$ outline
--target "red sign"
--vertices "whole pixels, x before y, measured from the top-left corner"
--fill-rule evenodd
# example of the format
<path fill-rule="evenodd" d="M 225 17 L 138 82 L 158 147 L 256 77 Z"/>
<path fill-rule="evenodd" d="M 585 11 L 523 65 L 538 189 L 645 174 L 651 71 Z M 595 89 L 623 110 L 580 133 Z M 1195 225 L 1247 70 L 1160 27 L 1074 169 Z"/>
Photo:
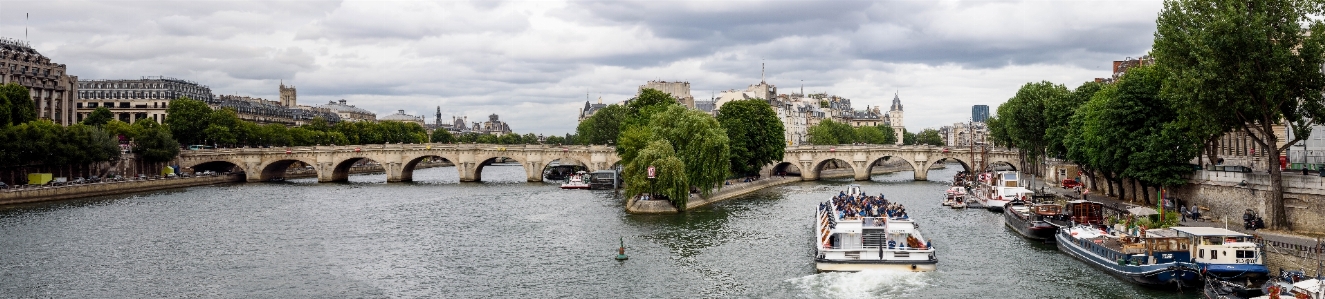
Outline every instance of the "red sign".
<path fill-rule="evenodd" d="M 647 168 L 647 178 L 652 179 L 656 177 L 656 171 L 655 167 L 651 166 Z"/>

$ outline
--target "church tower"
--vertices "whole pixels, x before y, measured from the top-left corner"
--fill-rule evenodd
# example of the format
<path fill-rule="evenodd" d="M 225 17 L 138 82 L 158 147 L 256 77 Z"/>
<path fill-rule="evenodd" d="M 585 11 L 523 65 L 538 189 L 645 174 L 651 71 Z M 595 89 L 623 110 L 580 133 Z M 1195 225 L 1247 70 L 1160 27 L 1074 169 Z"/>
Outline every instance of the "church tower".
<path fill-rule="evenodd" d="M 892 127 L 896 136 L 896 144 L 899 145 L 903 144 L 903 132 L 904 128 L 903 121 L 903 107 L 896 92 L 890 109 L 888 113 L 888 118 L 890 126 Z"/>
<path fill-rule="evenodd" d="M 296 98 L 296 90 L 294 86 L 285 86 L 282 81 L 279 87 L 280 101 L 280 105 L 287 107 L 297 107 Z"/>

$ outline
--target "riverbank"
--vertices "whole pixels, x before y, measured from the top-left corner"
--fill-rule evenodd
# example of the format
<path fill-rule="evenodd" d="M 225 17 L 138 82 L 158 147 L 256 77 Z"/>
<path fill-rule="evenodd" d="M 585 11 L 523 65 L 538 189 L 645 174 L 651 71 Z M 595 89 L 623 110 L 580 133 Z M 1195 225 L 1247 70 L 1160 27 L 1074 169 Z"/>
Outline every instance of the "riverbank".
<path fill-rule="evenodd" d="M 40 187 L 17 189 L 9 189 L 0 191 L 0 205 L 6 205 L 71 199 L 94 196 L 112 195 L 139 192 L 236 182 L 242 182 L 244 177 L 242 174 L 229 174 L 227 175 L 203 176 L 193 177 L 134 180 L 118 182 L 105 182 L 53 187 Z"/>
<path fill-rule="evenodd" d="M 797 177 L 773 177 L 762 179 L 752 182 L 727 185 L 714 192 L 707 198 L 703 198 L 696 194 L 692 194 L 686 205 L 686 211 L 702 207 L 737 197 L 766 188 L 777 186 L 793 182 L 802 181 Z M 670 214 L 679 212 L 669 201 L 661 200 L 640 200 L 636 197 L 628 200 L 626 207 L 627 212 L 633 214 Z"/>
<path fill-rule="evenodd" d="M 1247 230 L 1243 228 L 1240 216 L 1232 221 L 1228 215 L 1218 215 L 1210 217 L 1213 221 L 1182 220 L 1180 226 L 1209 227 L 1219 227 L 1255 236 L 1257 243 L 1264 247 L 1264 262 L 1268 269 L 1305 269 L 1310 276 L 1321 275 L 1313 272 L 1317 264 L 1317 253 L 1325 250 L 1319 243 L 1320 241 L 1313 236 L 1290 232 L 1263 230 Z M 1127 209 L 1141 205 L 1114 197 L 1095 194 L 1079 196 L 1074 190 L 1052 187 L 1052 183 L 1044 182 L 1036 182 L 1046 184 L 1046 191 L 1074 199 L 1083 197 L 1087 200 Z"/>

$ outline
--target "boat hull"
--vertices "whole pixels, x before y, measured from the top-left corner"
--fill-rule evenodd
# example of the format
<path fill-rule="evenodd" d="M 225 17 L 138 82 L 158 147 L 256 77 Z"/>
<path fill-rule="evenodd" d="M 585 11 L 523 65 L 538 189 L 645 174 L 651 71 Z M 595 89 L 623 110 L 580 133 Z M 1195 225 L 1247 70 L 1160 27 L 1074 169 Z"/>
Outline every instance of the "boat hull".
<path fill-rule="evenodd" d="M 876 270 L 887 271 L 922 272 L 931 272 L 937 270 L 937 261 L 879 261 L 875 260 L 867 261 L 845 261 L 821 259 L 816 259 L 815 266 L 817 272 L 847 272 L 872 271 Z"/>
<path fill-rule="evenodd" d="M 1042 221 L 1029 221 L 1012 214 L 1016 212 L 1006 208 L 1004 212 L 1005 224 L 1022 236 L 1029 239 L 1040 240 L 1053 241 L 1058 230 L 1058 227 Z"/>
<path fill-rule="evenodd" d="M 1176 285 L 1182 287 L 1192 287 L 1201 285 L 1199 270 L 1189 266 L 1172 263 L 1148 265 L 1120 265 L 1116 262 L 1105 259 L 1076 244 L 1075 240 L 1063 233 L 1055 234 L 1059 250 L 1089 265 L 1125 281 L 1140 285 L 1154 287 L 1170 287 Z"/>
<path fill-rule="evenodd" d="M 590 189 L 590 185 L 563 185 L 559 188 L 564 189 Z"/>
<path fill-rule="evenodd" d="M 1004 206 L 1008 204 L 1011 201 L 1005 200 L 993 199 L 989 199 L 984 202 L 985 207 L 989 210 L 996 212 L 1001 212 L 1004 210 Z"/>

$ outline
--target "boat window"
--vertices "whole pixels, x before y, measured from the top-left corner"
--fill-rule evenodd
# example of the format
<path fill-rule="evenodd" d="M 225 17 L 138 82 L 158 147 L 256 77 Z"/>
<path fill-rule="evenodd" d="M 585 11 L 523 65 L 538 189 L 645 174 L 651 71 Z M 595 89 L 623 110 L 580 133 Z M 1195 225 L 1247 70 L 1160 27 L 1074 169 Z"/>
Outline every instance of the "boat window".
<path fill-rule="evenodd" d="M 1199 252 L 1198 257 L 1200 258 L 1204 258 L 1205 256 L 1205 249 L 1200 249 Z"/>
<path fill-rule="evenodd" d="M 1253 258 L 1257 257 L 1255 251 L 1247 250 L 1239 250 L 1235 252 L 1237 258 L 1241 259 L 1242 258 Z"/>
<path fill-rule="evenodd" d="M 1219 259 L 1217 258 L 1218 254 L 1218 251 L 1212 250 L 1211 251 L 1211 259 Z"/>

